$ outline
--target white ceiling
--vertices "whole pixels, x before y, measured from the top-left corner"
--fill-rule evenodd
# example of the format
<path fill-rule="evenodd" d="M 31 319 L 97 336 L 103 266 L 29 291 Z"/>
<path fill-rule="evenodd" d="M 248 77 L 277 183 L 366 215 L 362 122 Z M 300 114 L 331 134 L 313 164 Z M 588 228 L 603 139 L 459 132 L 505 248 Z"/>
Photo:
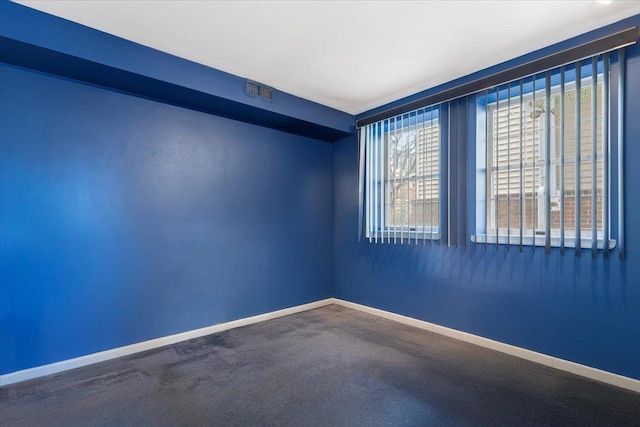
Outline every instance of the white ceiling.
<path fill-rule="evenodd" d="M 356 114 L 613 22 L 640 13 L 640 1 L 614 1 L 608 5 L 595 0 L 551 1 L 538 0 L 486 1 L 226 1 L 188 1 L 18 0 L 21 4 L 86 25 L 129 40 L 274 87 L 278 89 L 349 113 Z"/>

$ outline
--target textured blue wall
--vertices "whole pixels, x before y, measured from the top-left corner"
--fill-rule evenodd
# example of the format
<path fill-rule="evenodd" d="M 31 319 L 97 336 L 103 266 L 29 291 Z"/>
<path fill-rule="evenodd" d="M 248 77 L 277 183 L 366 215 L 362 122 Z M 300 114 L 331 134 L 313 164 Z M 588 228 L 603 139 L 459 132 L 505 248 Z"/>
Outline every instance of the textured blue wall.
<path fill-rule="evenodd" d="M 570 251 L 562 258 L 556 248 L 549 257 L 541 249 L 533 253 L 530 247 L 522 254 L 517 251 L 475 249 L 471 243 L 466 250 L 427 245 L 377 245 L 357 240 L 357 144 L 355 136 L 341 140 L 334 146 L 334 295 L 339 298 L 387 310 L 631 377 L 640 379 L 640 215 L 640 169 L 634 163 L 640 155 L 640 46 L 628 47 L 628 77 L 626 122 L 627 142 L 626 195 L 627 259 L 621 262 L 616 251 L 610 260 L 592 259 L 589 250 L 579 259 Z M 587 36 L 640 24 L 639 16 Z M 504 64 L 478 74 L 488 74 L 511 64 Z M 524 61 L 551 51 L 547 50 L 520 59 Z M 423 97 L 424 93 L 409 98 Z"/>
<path fill-rule="evenodd" d="M 357 241 L 357 148 L 354 136 L 331 144 L 213 116 L 0 64 L 0 265 L 0 373 L 6 373 L 332 296 L 371 305 L 640 379 L 640 216 L 639 168 L 627 165 L 627 261 L 566 257 L 535 252 L 463 250 L 426 246 L 377 246 Z M 100 43 L 117 43 L 113 61 L 138 59 L 136 72 L 159 72 L 162 82 L 180 78 L 186 87 L 196 82 L 211 85 L 211 71 L 152 53 L 162 66 L 149 68 L 148 56 L 121 54 L 137 47 L 1 0 L 0 10 L 20 20 L 2 28 L 1 35 L 62 52 L 102 56 Z M 628 49 L 627 159 L 640 159 L 640 59 L 638 46 Z M 346 130 L 344 114 L 317 114 L 318 109 L 294 99 L 286 111 L 312 121 Z M 395 105 L 509 66 L 509 62 L 399 101 Z M 620 29 L 640 24 L 640 16 L 616 25 Z M 221 83 L 210 90 L 230 91 L 234 84 Z M 522 63 L 545 52 L 520 57 Z M 555 46 L 560 50 L 581 38 Z M 46 26 L 23 25 L 29 22 L 44 22 Z M 608 33 L 610 28 L 596 31 L 591 36 Z"/>
<path fill-rule="evenodd" d="M 331 292 L 332 231 L 332 144 L 310 139 L 114 92 L 10 66 L 0 65 L 0 202 L 1 206 L 0 373 L 6 373 L 329 297 Z"/>

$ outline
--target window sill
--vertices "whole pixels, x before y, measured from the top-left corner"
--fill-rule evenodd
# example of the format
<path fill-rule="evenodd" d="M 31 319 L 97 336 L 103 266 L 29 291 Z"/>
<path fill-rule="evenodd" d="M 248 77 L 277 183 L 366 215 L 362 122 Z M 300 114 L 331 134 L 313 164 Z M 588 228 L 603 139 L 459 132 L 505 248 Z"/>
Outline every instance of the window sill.
<path fill-rule="evenodd" d="M 370 239 L 381 239 L 386 242 L 388 241 L 401 240 L 440 240 L 441 236 L 439 232 L 435 232 L 409 231 L 382 231 L 371 234 Z"/>
<path fill-rule="evenodd" d="M 477 235 L 471 235 L 471 241 L 475 243 L 482 243 L 520 245 L 520 235 L 513 235 L 509 236 L 503 235 L 496 236 L 495 234 L 479 234 Z M 592 239 L 589 237 L 581 238 L 580 245 L 581 249 L 591 249 L 592 245 Z M 575 248 L 575 237 L 565 237 L 564 242 L 564 248 Z M 544 247 L 546 244 L 545 235 L 537 235 L 535 238 L 535 246 L 539 246 Z M 530 236 L 523 236 L 522 243 L 525 246 L 534 246 L 534 238 Z M 561 247 L 561 240 L 559 236 L 551 236 L 551 247 Z M 597 249 L 604 249 L 604 243 L 603 239 L 599 238 L 597 240 Z M 615 248 L 617 240 L 609 239 L 609 249 Z"/>

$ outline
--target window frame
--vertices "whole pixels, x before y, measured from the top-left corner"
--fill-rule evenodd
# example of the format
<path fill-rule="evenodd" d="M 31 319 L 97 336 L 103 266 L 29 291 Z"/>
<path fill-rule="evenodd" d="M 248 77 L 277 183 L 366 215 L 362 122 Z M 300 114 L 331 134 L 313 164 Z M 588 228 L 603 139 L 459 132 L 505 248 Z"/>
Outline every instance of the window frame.
<path fill-rule="evenodd" d="M 438 117 L 434 117 L 420 122 L 421 129 L 426 132 L 428 128 L 434 127 L 438 127 L 438 134 L 436 143 L 437 151 L 436 155 L 438 164 L 438 172 L 434 173 L 418 175 L 418 171 L 419 167 L 418 162 L 420 149 L 418 141 L 416 141 L 416 169 L 413 176 L 406 177 L 402 177 L 398 179 L 387 176 L 383 183 L 383 191 L 385 195 L 389 195 L 388 186 L 400 182 L 401 184 L 413 181 L 417 183 L 421 181 L 424 183 L 426 179 L 432 180 L 437 177 L 438 192 L 430 200 L 437 199 L 439 205 L 441 197 L 440 185 L 441 175 L 440 169 L 441 155 L 441 132 L 440 121 Z M 405 233 L 405 238 L 410 234 L 424 235 L 418 238 L 434 239 L 436 240 L 440 238 L 440 215 L 438 209 L 437 221 L 438 225 L 404 226 L 396 227 L 388 223 L 391 215 L 385 214 L 385 224 L 379 224 L 381 225 L 377 232 L 384 236 L 398 232 Z M 391 131 L 389 129 L 385 134 L 384 140 L 386 144 L 385 152 L 389 153 L 390 135 Z M 389 156 L 387 155 L 384 160 L 384 166 L 387 171 L 390 170 L 389 161 Z M 408 125 L 400 129 L 404 137 L 405 129 L 411 133 Z M 386 212 L 391 209 L 391 204 L 385 204 L 384 208 Z M 428 148 L 429 144 L 425 140 L 425 153 L 429 151 Z M 424 124 L 429 122 L 429 126 Z M 429 157 L 426 153 L 424 157 Z M 431 154 L 431 159 L 435 156 Z M 432 188 L 434 183 L 430 183 Z M 415 138 L 419 138 L 416 134 Z"/>
<path fill-rule="evenodd" d="M 505 83 L 494 88 L 494 93 L 499 102 L 493 101 L 488 102 L 489 93 L 479 94 L 476 99 L 476 109 L 475 142 L 476 162 L 475 178 L 476 182 L 475 215 L 476 230 L 483 230 L 470 235 L 471 242 L 532 246 L 545 246 L 545 229 L 537 229 L 534 237 L 533 228 L 522 228 L 522 242 L 519 227 L 515 228 L 495 227 L 495 198 L 499 194 L 490 190 L 494 186 L 493 173 L 496 169 L 488 155 L 493 152 L 492 142 L 495 124 L 493 120 L 491 128 L 487 129 L 487 117 L 509 99 L 520 106 L 520 94 L 502 97 L 497 93 L 506 89 L 510 83 Z M 607 208 L 609 218 L 614 218 L 615 200 L 614 172 L 620 166 L 616 164 L 614 153 L 616 149 L 613 139 L 611 126 L 609 126 L 609 145 L 602 150 L 609 150 L 609 179 L 600 178 L 599 188 L 608 182 L 610 196 Z M 561 227 L 551 228 L 550 245 L 556 247 L 575 248 L 576 232 L 575 228 L 568 229 L 565 225 L 563 241 L 560 236 Z M 607 120 L 611 123 L 615 116 L 611 105 L 615 105 L 616 91 L 613 90 L 615 79 L 611 78 L 614 74 L 610 68 L 609 80 L 610 84 L 609 117 L 605 117 L 603 108 L 597 120 Z M 561 160 L 552 157 L 551 164 L 556 183 L 555 188 L 557 194 L 551 193 L 551 197 L 562 197 L 562 191 L 558 189 L 560 177 L 554 166 L 562 165 Z M 586 249 L 592 248 L 591 230 L 581 227 L 580 247 Z M 603 59 L 598 59 L 597 93 L 604 93 L 604 70 L 599 69 Z M 596 235 L 598 249 L 604 249 L 605 228 L 598 228 Z M 612 234 L 614 223 L 610 220 L 608 224 L 609 249 L 616 247 L 616 240 Z M 522 93 L 522 106 L 534 99 L 533 88 Z M 588 74 L 581 77 L 581 89 L 592 86 L 592 75 Z M 575 76 L 572 80 L 565 83 L 564 93 L 575 92 L 576 82 Z M 545 169 L 544 160 L 538 155 L 532 163 L 537 170 Z M 555 151 L 555 129 L 559 124 L 556 118 L 553 124 L 550 146 Z M 560 84 L 553 84 L 551 88 L 551 98 L 561 94 Z M 545 145 L 543 141 L 544 135 L 541 131 L 537 136 L 538 154 Z M 544 99 L 545 87 L 535 89 L 536 99 Z M 580 154 L 581 163 L 591 162 L 592 154 Z M 520 79 L 527 82 L 544 80 L 538 75 Z M 600 151 L 595 159 L 604 161 L 604 154 Z M 575 163 L 575 159 L 565 159 L 564 165 Z M 520 192 L 512 194 L 510 188 L 507 193 L 511 198 L 514 194 L 519 197 Z M 523 164 L 516 165 L 516 170 L 523 170 Z M 537 203 L 540 196 L 535 197 Z"/>
<path fill-rule="evenodd" d="M 420 109 L 422 118 L 418 119 L 418 113 L 414 111 L 384 120 L 381 140 L 384 145 L 383 150 L 385 154 L 383 159 L 379 159 L 378 153 L 374 153 L 369 158 L 372 163 L 379 162 L 378 166 L 388 172 L 382 177 L 376 175 L 372 181 L 365 177 L 365 181 L 370 182 L 369 193 L 365 190 L 365 205 L 371 203 L 367 198 L 374 197 L 374 209 L 384 211 L 384 218 L 371 218 L 365 215 L 365 229 L 371 230 L 369 238 L 391 243 L 419 240 L 441 240 L 441 225 L 443 218 L 441 206 L 443 194 L 441 188 L 443 180 L 442 156 L 443 148 L 443 129 L 440 106 L 432 106 Z M 436 176 L 438 189 L 431 199 L 437 200 L 437 214 L 430 217 L 436 220 L 438 225 L 411 225 L 411 220 L 395 226 L 390 222 L 392 206 L 389 200 L 390 191 L 388 186 L 400 182 L 410 183 L 414 181 L 419 185 L 427 180 L 432 180 Z M 396 177 L 392 175 L 390 167 L 389 150 L 391 143 L 391 132 L 401 133 L 401 138 L 411 138 L 405 135 L 415 131 L 416 142 L 415 154 L 416 158 L 416 165 L 413 175 Z M 437 138 L 434 142 L 438 153 L 429 156 L 429 138 L 425 138 L 425 157 L 433 159 L 435 155 L 438 168 L 438 172 L 418 175 L 420 151 L 418 133 L 423 129 L 426 133 L 430 127 L 437 127 Z M 402 208 L 403 214 L 409 216 L 406 211 L 410 201 Z M 384 198 L 374 196 L 375 192 L 384 193 Z M 424 216 L 425 220 L 430 216 Z"/>

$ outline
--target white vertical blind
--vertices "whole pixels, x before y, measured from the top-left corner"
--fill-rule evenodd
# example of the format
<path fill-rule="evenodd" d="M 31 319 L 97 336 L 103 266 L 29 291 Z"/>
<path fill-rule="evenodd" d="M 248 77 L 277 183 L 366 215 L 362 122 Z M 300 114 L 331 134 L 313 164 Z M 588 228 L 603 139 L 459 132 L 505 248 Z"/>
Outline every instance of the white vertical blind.
<path fill-rule="evenodd" d="M 544 216 L 545 238 L 545 252 L 550 255 L 551 249 L 551 176 L 551 95 L 551 74 L 549 70 L 545 74 L 545 99 L 544 110 L 545 118 L 545 138 L 544 161 L 545 182 L 544 195 Z M 561 122 L 564 119 L 560 118 Z"/>
<path fill-rule="evenodd" d="M 624 259 L 626 250 L 625 245 L 625 234 L 624 221 L 625 217 L 624 208 L 624 193 L 625 185 L 623 169 L 624 169 L 624 102 L 626 69 L 625 62 L 625 53 L 624 49 L 620 49 L 618 55 L 618 74 L 617 119 L 617 130 L 618 138 L 617 142 L 618 158 L 618 207 L 617 211 L 618 215 L 618 242 L 619 258 Z"/>
<path fill-rule="evenodd" d="M 610 167 L 609 163 L 610 153 L 610 138 L 609 134 L 610 120 L 610 105 L 609 87 L 610 81 L 609 72 L 610 66 L 609 53 L 603 54 L 603 92 L 602 105 L 604 122 L 602 128 L 603 152 L 602 166 L 603 168 L 602 174 L 603 180 L 602 187 L 604 194 L 602 201 L 603 241 L 607 243 L 610 239 L 609 228 L 609 206 L 608 206 L 610 190 L 609 185 L 609 173 Z M 604 258 L 609 258 L 609 245 L 605 243 L 603 254 Z"/>
<path fill-rule="evenodd" d="M 575 189 L 574 193 L 575 199 L 574 209 L 575 221 L 575 253 L 577 257 L 581 255 L 581 205 L 581 181 L 581 155 L 582 151 L 581 146 L 581 117 L 582 113 L 581 104 L 581 87 L 582 73 L 581 62 L 575 63 L 575 74 L 576 72 L 575 85 L 576 89 L 575 94 L 575 123 L 574 127 L 575 137 L 575 161 L 574 165 L 575 177 Z"/>
<path fill-rule="evenodd" d="M 598 86 L 598 58 L 593 56 L 592 60 L 591 83 L 592 92 L 591 101 L 591 121 L 590 125 L 591 131 L 591 219 L 591 241 L 592 257 L 597 258 L 597 247 L 598 223 L 597 208 L 598 204 L 597 200 L 598 194 L 598 156 L 599 152 L 598 147 L 598 133 L 597 129 L 598 125 L 597 97 L 596 93 Z M 605 147 L 601 144 L 603 148 Z"/>
<path fill-rule="evenodd" d="M 536 245 L 543 246 L 548 255 L 556 245 L 564 255 L 566 247 L 574 247 L 576 255 L 580 256 L 582 249 L 589 248 L 595 258 L 601 250 L 604 257 L 608 257 L 610 248 L 616 244 L 610 233 L 610 135 L 610 55 L 606 53 L 491 88 L 482 93 L 485 103 L 477 107 L 487 110 L 485 141 L 487 172 L 486 211 L 478 213 L 485 217 L 485 230 L 471 237 L 478 242 L 507 244 L 531 245 L 534 252 Z M 512 206 L 513 194 L 518 194 L 519 206 Z M 617 109 L 618 118 L 623 114 L 623 106 Z"/>
<path fill-rule="evenodd" d="M 361 160 L 366 164 L 360 166 L 365 172 L 361 178 L 364 182 L 363 189 L 364 223 L 365 236 L 371 243 L 406 243 L 417 244 L 419 240 L 440 239 L 438 208 L 440 204 L 440 136 L 439 107 L 430 106 L 395 117 L 389 118 L 368 125 L 360 129 L 362 148 Z"/>
<path fill-rule="evenodd" d="M 476 229 L 470 238 L 477 243 L 494 244 L 518 245 L 520 252 L 526 246 L 543 246 L 547 255 L 557 246 L 563 256 L 568 248 L 574 248 L 576 256 L 580 256 L 583 249 L 590 249 L 595 258 L 600 251 L 607 258 L 611 248 L 618 244 L 620 257 L 624 257 L 624 135 L 623 131 L 624 103 L 624 50 L 620 48 L 616 54 L 606 53 L 490 87 L 482 92 L 383 119 L 360 128 L 360 191 L 364 235 L 373 243 L 416 243 L 429 240 L 451 247 L 464 246 L 468 216 L 467 172 L 475 172 L 468 166 L 467 149 L 472 144 L 467 129 L 472 108 L 482 109 L 475 136 L 483 142 L 476 148 L 484 151 L 487 166 L 476 179 L 486 179 L 484 190 L 476 186 L 476 191 L 485 191 L 475 203 L 485 211 L 476 211 Z M 611 188 L 614 194 L 617 232 L 611 233 Z M 611 80 L 616 84 L 617 106 L 611 107 Z M 617 80 L 610 77 L 612 62 L 617 62 Z M 610 177 L 611 170 L 617 171 L 617 176 Z"/>
<path fill-rule="evenodd" d="M 565 178 L 566 174 L 565 143 L 566 128 L 565 121 L 565 102 L 566 98 L 565 93 L 566 88 L 565 81 L 565 68 L 563 65 L 560 69 L 560 102 L 559 117 L 561 118 L 560 123 L 560 249 L 561 255 L 565 255 L 565 217 L 566 213 L 565 206 Z"/>

